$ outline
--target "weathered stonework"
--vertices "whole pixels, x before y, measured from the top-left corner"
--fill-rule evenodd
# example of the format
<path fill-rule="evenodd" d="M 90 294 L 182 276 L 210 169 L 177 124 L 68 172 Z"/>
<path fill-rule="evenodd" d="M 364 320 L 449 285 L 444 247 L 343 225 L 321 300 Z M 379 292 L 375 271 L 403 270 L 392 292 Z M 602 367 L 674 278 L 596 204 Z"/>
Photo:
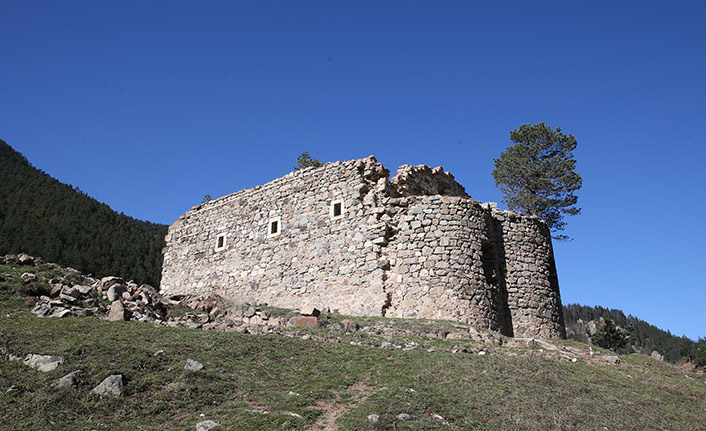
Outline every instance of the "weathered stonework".
<path fill-rule="evenodd" d="M 450 174 L 439 168 L 403 165 L 394 177 L 371 156 L 365 159 L 331 163 L 298 171 L 252 189 L 244 190 L 194 207 L 170 227 L 165 251 L 161 289 L 165 294 L 219 294 L 232 300 L 294 309 L 309 305 L 353 315 L 377 315 L 455 320 L 475 324 L 515 336 L 564 337 L 565 333 L 550 234 L 545 222 L 474 201 Z"/>

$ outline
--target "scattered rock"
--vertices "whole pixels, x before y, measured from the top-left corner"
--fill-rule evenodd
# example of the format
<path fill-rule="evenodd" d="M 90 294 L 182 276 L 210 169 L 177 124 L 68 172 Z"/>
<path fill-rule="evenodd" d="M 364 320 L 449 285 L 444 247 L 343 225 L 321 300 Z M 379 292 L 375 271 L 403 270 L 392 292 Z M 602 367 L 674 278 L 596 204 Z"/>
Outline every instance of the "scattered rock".
<path fill-rule="evenodd" d="M 70 302 L 74 302 L 82 296 L 80 291 L 78 289 L 71 287 L 65 286 L 60 290 L 59 298 L 64 301 Z"/>
<path fill-rule="evenodd" d="M 35 261 L 35 258 L 24 253 L 20 253 L 17 257 L 17 262 L 21 265 L 34 265 Z"/>
<path fill-rule="evenodd" d="M 318 321 L 318 317 L 314 316 L 295 316 L 290 319 L 287 326 L 308 327 L 317 327 L 319 322 Z"/>
<path fill-rule="evenodd" d="M 110 288 L 112 286 L 117 284 L 121 285 L 125 284 L 122 278 L 114 276 L 109 276 L 107 277 L 103 277 L 100 281 L 100 286 L 102 290 L 106 290 Z"/>
<path fill-rule="evenodd" d="M 247 308 L 244 314 L 244 317 L 249 318 L 250 318 L 256 315 L 257 310 L 256 309 L 254 306 L 251 306 Z"/>
<path fill-rule="evenodd" d="M 82 370 L 76 370 L 66 375 L 60 379 L 56 382 L 55 382 L 54 386 L 59 389 L 66 389 L 75 386 L 77 379 L 78 375 L 82 373 Z"/>
<path fill-rule="evenodd" d="M 187 359 L 186 364 L 184 367 L 185 370 L 190 371 L 198 371 L 203 369 L 204 367 L 205 366 L 197 361 L 191 359 Z"/>
<path fill-rule="evenodd" d="M 316 308 L 312 305 L 311 304 L 307 304 L 307 305 L 302 306 L 300 310 L 300 314 L 303 316 L 312 316 L 316 317 L 320 316 L 321 312 L 321 311 Z"/>
<path fill-rule="evenodd" d="M 406 421 L 410 419 L 411 417 L 409 414 L 405 413 L 399 413 L 401 414 L 397 415 L 397 419 L 402 421 Z"/>
<path fill-rule="evenodd" d="M 122 375 L 111 375 L 102 381 L 99 385 L 92 389 L 92 393 L 99 395 L 114 395 L 118 396 L 122 394 L 123 388 L 123 379 Z"/>
<path fill-rule="evenodd" d="M 163 350 L 159 350 L 157 351 L 152 355 L 155 356 L 160 356 L 164 354 L 166 352 Z"/>
<path fill-rule="evenodd" d="M 112 302 L 109 313 L 108 320 L 113 321 L 122 321 L 129 320 L 131 314 L 129 310 L 125 308 L 120 300 L 117 300 Z"/>
<path fill-rule="evenodd" d="M 123 293 L 127 291 L 125 286 L 121 284 L 113 284 L 108 288 L 107 293 L 107 299 L 112 302 L 113 302 L 122 298 Z"/>
<path fill-rule="evenodd" d="M 48 315 L 50 313 L 51 309 L 48 305 L 39 303 L 31 311 L 31 312 L 39 317 L 44 317 Z"/>
<path fill-rule="evenodd" d="M 431 413 L 430 416 L 431 419 L 437 422 L 439 422 L 443 424 L 444 425 L 449 425 L 451 424 L 447 421 L 441 416 L 435 413 Z"/>
<path fill-rule="evenodd" d="M 379 420 L 379 415 L 375 414 L 371 414 L 367 416 L 367 421 L 371 423 L 377 423 Z"/>
<path fill-rule="evenodd" d="M 67 317 L 72 315 L 72 311 L 69 309 L 62 307 L 55 307 L 57 308 L 53 308 L 51 314 L 50 313 L 49 317 L 57 318 L 60 318 Z"/>
<path fill-rule="evenodd" d="M 358 330 L 359 329 L 359 325 L 354 321 L 350 319 L 344 319 L 342 322 L 344 330 L 348 332 L 354 332 Z"/>
<path fill-rule="evenodd" d="M 60 356 L 41 355 L 33 354 L 28 354 L 24 360 L 24 364 L 31 367 L 43 372 L 49 372 L 55 370 L 58 366 L 64 362 L 64 358 Z"/>
<path fill-rule="evenodd" d="M 23 273 L 20 278 L 21 282 L 25 284 L 29 284 L 36 281 L 38 279 L 37 278 L 36 274 L 32 273 Z"/>
<path fill-rule="evenodd" d="M 199 431 L 209 431 L 214 428 L 220 426 L 220 424 L 219 423 L 212 420 L 205 420 L 207 421 L 202 421 L 196 424 L 196 430 Z"/>
<path fill-rule="evenodd" d="M 621 362 L 619 357 L 617 356 L 603 356 L 602 359 L 612 364 L 620 364 Z"/>

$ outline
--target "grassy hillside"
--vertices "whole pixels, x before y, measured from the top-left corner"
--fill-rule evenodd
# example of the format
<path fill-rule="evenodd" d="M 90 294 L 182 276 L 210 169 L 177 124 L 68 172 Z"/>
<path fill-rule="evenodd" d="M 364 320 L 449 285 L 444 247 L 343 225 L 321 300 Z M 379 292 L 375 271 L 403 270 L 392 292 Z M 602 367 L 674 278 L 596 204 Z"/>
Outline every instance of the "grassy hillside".
<path fill-rule="evenodd" d="M 603 350 L 590 355 L 587 345 L 571 341 L 534 342 L 508 339 L 495 333 L 486 343 L 453 338 L 463 326 L 451 322 L 374 318 L 354 318 L 360 324 L 377 330 L 346 332 L 328 327 L 283 329 L 282 335 L 254 335 L 169 327 L 137 322 L 110 322 L 92 317 L 38 318 L 27 311 L 34 301 L 22 293 L 21 274 L 26 271 L 48 271 L 45 277 L 78 277 L 74 274 L 61 275 L 50 269 L 0 265 L 0 394 L 0 425 L 6 429 L 48 430 L 194 430 L 198 422 L 211 419 L 221 424 L 216 430 L 503 430 L 589 430 L 656 429 L 690 430 L 703 429 L 706 404 L 706 376 L 685 373 L 681 368 L 641 355 L 622 356 L 621 364 L 614 365 L 602 360 Z M 65 358 L 57 370 L 42 373 L 12 359 L 29 353 L 59 355 Z M 123 374 L 125 384 L 122 396 L 97 396 L 90 391 L 108 375 Z M 56 380 L 74 370 L 84 370 L 74 388 L 60 390 L 52 386 Z M 199 371 L 185 371 L 187 358 L 201 362 L 206 368 Z M 326 315 L 324 321 L 339 323 L 344 316 Z M 395 333 L 395 328 L 415 328 L 412 332 Z"/>
<path fill-rule="evenodd" d="M 0 255 L 23 252 L 39 256 L 62 265 L 71 266 L 96 275 L 119 274 L 139 282 L 158 286 L 161 273 L 162 253 L 167 226 L 137 220 L 114 211 L 107 206 L 68 185 L 62 183 L 32 166 L 23 155 L 16 151 L 5 142 L 0 139 Z"/>

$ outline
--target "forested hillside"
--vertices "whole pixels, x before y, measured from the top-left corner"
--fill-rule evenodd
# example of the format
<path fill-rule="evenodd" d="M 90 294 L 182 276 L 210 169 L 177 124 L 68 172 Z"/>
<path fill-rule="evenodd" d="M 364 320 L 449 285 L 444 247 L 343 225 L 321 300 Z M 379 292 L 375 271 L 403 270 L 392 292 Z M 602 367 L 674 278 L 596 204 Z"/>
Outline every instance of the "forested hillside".
<path fill-rule="evenodd" d="M 684 336 L 676 336 L 652 325 L 631 315 L 626 316 L 622 310 L 608 309 L 598 306 L 592 307 L 575 304 L 569 304 L 564 307 L 564 318 L 568 333 L 575 333 L 579 341 L 587 342 L 586 333 L 582 334 L 583 325 L 579 324 L 579 319 L 586 323 L 590 321 L 599 321 L 600 318 L 613 320 L 619 326 L 623 328 L 630 328 L 630 339 L 627 347 L 618 350 L 622 353 L 632 352 L 634 348 L 641 353 L 649 354 L 654 350 L 663 355 L 665 360 L 675 362 L 685 358 L 699 362 L 703 361 L 702 357 L 706 351 L 706 339 L 701 339 L 698 343 Z"/>
<path fill-rule="evenodd" d="M 62 183 L 32 166 L 23 155 L 16 151 L 4 141 L 0 140 L 0 254 L 25 252 L 62 265 L 71 266 L 96 276 L 115 275 L 158 286 L 161 273 L 162 253 L 167 226 L 138 220 L 116 212 L 106 205 L 95 200 L 79 190 Z"/>

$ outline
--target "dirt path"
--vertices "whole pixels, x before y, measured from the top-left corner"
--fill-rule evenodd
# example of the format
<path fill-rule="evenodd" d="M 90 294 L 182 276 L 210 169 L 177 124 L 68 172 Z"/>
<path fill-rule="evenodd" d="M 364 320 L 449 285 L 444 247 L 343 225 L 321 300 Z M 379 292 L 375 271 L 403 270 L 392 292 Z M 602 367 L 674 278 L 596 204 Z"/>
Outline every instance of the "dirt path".
<path fill-rule="evenodd" d="M 315 404 L 322 412 L 310 429 L 313 431 L 337 431 L 339 428 L 335 422 L 339 417 L 359 404 L 364 402 L 372 395 L 379 391 L 369 386 L 364 382 L 358 382 L 342 391 L 335 392 L 336 399 L 332 401 L 319 401 Z M 351 393 L 350 401 L 346 402 L 338 402 L 339 395 L 343 393 Z"/>

